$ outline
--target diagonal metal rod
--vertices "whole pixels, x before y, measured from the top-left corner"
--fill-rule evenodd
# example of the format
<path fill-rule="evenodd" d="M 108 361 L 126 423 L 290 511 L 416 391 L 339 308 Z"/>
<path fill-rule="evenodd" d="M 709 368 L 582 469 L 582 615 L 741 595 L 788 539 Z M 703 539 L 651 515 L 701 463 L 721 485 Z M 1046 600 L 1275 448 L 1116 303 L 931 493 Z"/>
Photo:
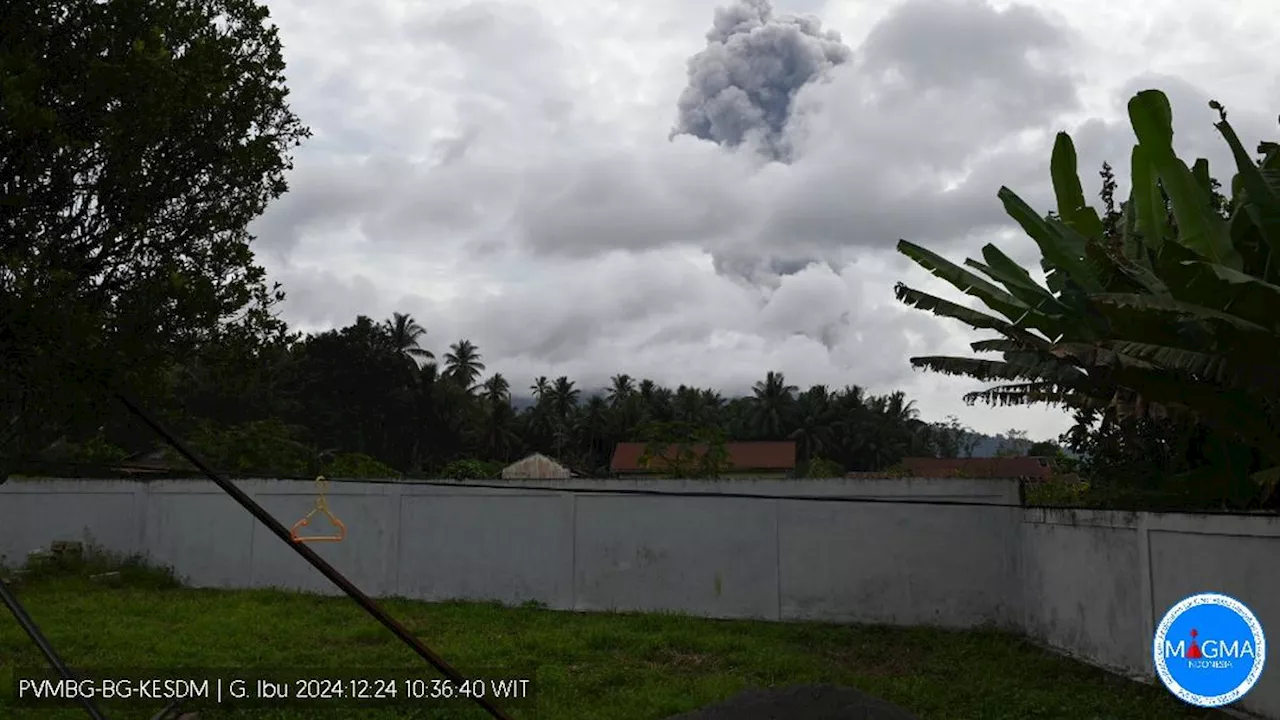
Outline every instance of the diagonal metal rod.
<path fill-rule="evenodd" d="M 114 394 L 131 412 L 162 437 L 165 441 L 261 522 L 287 545 L 292 548 L 366 611 L 437 670 L 456 683 L 463 684 L 467 681 L 463 675 L 422 642 L 380 606 L 308 546 L 293 541 L 289 530 L 248 495 L 232 483 L 213 472 L 187 447 L 122 393 L 116 392 Z M 496 720 L 512 720 L 504 711 L 486 697 L 475 697 L 476 702 Z"/>
<path fill-rule="evenodd" d="M 26 633 L 39 649 L 51 667 L 65 680 L 74 681 L 78 679 L 64 663 L 17 598 L 4 582 L 0 579 L 0 600 L 5 604 Z M 78 694 L 79 702 L 93 720 L 107 720 L 89 698 Z"/>

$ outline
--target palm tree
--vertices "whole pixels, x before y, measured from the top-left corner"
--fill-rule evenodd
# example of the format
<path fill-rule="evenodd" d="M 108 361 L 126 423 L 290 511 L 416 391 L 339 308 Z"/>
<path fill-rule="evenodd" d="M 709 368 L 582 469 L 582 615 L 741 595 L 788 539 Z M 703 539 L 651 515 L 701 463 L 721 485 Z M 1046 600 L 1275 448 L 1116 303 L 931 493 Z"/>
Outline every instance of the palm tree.
<path fill-rule="evenodd" d="M 892 421 L 904 424 L 916 419 L 919 413 L 915 406 L 915 401 L 906 399 L 904 391 L 895 391 L 884 397 L 884 405 L 885 411 L 890 417 Z"/>
<path fill-rule="evenodd" d="M 785 436 L 784 428 L 787 424 L 796 387 L 786 384 L 783 374 L 779 372 L 769 371 L 764 381 L 758 382 L 753 386 L 753 409 L 752 422 L 758 435 L 766 439 L 779 439 Z"/>
<path fill-rule="evenodd" d="M 504 402 L 509 403 L 509 383 L 501 373 L 496 373 L 483 383 L 483 390 L 482 397 L 491 404 L 496 404 Z"/>
<path fill-rule="evenodd" d="M 420 347 L 421 340 L 427 333 L 426 329 L 421 326 L 409 315 L 396 312 L 391 319 L 385 321 L 385 328 L 394 349 L 404 354 L 414 361 L 435 359 L 433 353 Z"/>
<path fill-rule="evenodd" d="M 674 405 L 674 416 L 676 421 L 686 423 L 692 426 L 699 426 L 703 424 L 704 416 L 702 395 L 697 389 L 682 384 L 676 389 Z"/>
<path fill-rule="evenodd" d="M 509 383 L 500 373 L 496 373 L 483 383 L 483 391 L 481 396 L 485 404 L 485 410 L 483 428 L 483 442 L 490 456 L 506 461 L 510 458 L 511 450 L 519 438 L 512 428 L 516 416 L 510 403 Z"/>
<path fill-rule="evenodd" d="M 633 378 L 626 374 L 616 374 L 611 379 L 611 386 L 608 392 L 608 399 L 610 407 L 615 410 L 631 396 L 635 390 Z"/>
<path fill-rule="evenodd" d="M 579 418 L 578 429 L 583 445 L 586 449 L 590 468 L 594 470 L 607 464 L 611 444 L 607 440 L 609 423 L 608 418 L 609 408 L 604 398 L 597 394 L 589 398 Z"/>
<path fill-rule="evenodd" d="M 796 429 L 789 434 L 790 438 L 797 441 L 802 461 L 808 462 L 826 450 L 832 443 L 835 427 L 835 419 L 830 394 L 825 385 L 815 385 L 800 395 L 796 404 Z"/>
<path fill-rule="evenodd" d="M 481 361 L 482 357 L 477 347 L 468 340 L 463 339 L 450 346 L 450 352 L 445 355 L 446 375 L 456 381 L 465 389 L 469 391 L 474 389 L 476 380 L 484 370 L 486 366 Z"/>
<path fill-rule="evenodd" d="M 576 408 L 580 391 L 574 387 L 575 383 L 565 376 L 561 376 L 556 379 L 551 389 L 549 397 L 550 403 L 557 420 L 563 423 L 568 419 L 574 408 Z"/>
<path fill-rule="evenodd" d="M 550 388 L 550 382 L 546 376 L 540 376 L 535 379 L 535 383 L 529 387 L 535 399 L 538 403 L 542 402 L 544 398 L 548 396 Z"/>

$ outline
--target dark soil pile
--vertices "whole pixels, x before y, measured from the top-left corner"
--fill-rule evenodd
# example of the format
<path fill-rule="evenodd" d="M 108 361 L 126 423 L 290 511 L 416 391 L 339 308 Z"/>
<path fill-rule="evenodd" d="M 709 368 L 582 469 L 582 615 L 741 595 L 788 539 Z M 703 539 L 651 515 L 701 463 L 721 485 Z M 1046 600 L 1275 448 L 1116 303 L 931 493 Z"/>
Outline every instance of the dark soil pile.
<path fill-rule="evenodd" d="M 671 717 L 665 720 L 920 720 L 916 716 L 886 702 L 865 694 L 853 688 L 830 685 L 796 686 L 767 690 L 753 690 L 745 692 L 723 703 Z"/>

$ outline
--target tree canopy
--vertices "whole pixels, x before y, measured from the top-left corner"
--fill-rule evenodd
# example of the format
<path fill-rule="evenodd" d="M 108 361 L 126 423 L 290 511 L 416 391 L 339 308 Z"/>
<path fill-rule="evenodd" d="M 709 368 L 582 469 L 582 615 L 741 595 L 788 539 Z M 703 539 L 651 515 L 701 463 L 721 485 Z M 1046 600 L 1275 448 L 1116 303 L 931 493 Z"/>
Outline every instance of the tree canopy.
<path fill-rule="evenodd" d="M 250 0 L 117 0 L 112 2 L 16 0 L 0 8 L 0 320 L 0 351 L 7 372 L 0 382 L 0 447 L 29 452 L 74 419 L 86 420 L 85 401 L 94 397 L 94 386 L 77 386 L 84 374 L 110 378 L 111 382 L 149 389 L 168 361 L 225 338 L 240 344 L 284 332 L 270 308 L 283 297 L 252 256 L 248 223 L 285 190 L 290 151 L 310 133 L 288 108 L 280 41 L 264 7 Z"/>

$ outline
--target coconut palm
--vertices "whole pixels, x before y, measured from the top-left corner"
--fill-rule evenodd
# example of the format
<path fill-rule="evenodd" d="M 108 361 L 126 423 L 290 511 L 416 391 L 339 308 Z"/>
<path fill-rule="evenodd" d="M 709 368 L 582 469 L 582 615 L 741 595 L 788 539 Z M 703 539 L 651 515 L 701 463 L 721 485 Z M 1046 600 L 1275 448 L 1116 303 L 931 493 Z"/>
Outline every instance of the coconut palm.
<path fill-rule="evenodd" d="M 785 435 L 784 428 L 788 422 L 794 399 L 793 395 L 797 390 L 796 386 L 786 384 L 783 374 L 779 372 L 769 371 L 763 381 L 758 382 L 753 386 L 752 411 L 752 422 L 755 432 L 761 437 L 767 439 L 780 439 Z"/>
<path fill-rule="evenodd" d="M 463 339 L 450 346 L 449 351 L 445 356 L 446 375 L 457 382 L 465 389 L 469 391 L 474 389 L 476 380 L 486 367 L 476 346 L 468 340 Z"/>
<path fill-rule="evenodd" d="M 393 317 L 385 322 L 385 328 L 393 348 L 407 356 L 415 362 L 434 359 L 434 355 L 430 351 L 420 347 L 422 338 L 426 335 L 427 331 L 413 319 L 409 314 L 393 313 Z"/>

